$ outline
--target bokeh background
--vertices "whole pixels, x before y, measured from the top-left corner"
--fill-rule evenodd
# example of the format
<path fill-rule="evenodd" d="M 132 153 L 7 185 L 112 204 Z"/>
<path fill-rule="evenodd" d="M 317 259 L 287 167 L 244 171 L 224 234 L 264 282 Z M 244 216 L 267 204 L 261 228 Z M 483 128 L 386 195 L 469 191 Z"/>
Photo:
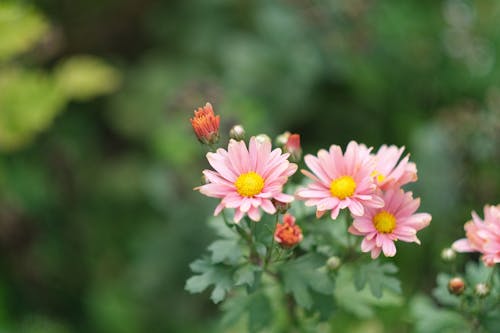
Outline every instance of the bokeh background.
<path fill-rule="evenodd" d="M 188 266 L 214 237 L 205 223 L 216 203 L 193 192 L 206 165 L 203 149 L 194 138 L 188 121 L 193 109 L 210 101 L 221 116 L 223 136 L 235 123 L 242 123 L 249 134 L 267 133 L 272 137 L 286 130 L 301 133 L 304 150 L 310 153 L 334 143 L 344 145 L 353 138 L 370 146 L 389 144 L 405 145 L 418 165 L 420 181 L 411 189 L 422 198 L 422 210 L 433 214 L 432 226 L 421 232 L 422 246 L 398 244 L 397 264 L 405 295 L 404 303 L 365 314 L 340 310 L 331 323 L 337 330 L 349 332 L 412 332 L 414 319 L 408 305 L 417 293 L 429 293 L 435 285 L 436 272 L 444 268 L 439 256 L 441 249 L 460 237 L 471 210 L 482 211 L 482 205 L 500 203 L 500 1 L 434 0 L 394 1 L 368 0 L 167 0 L 48 0 L 16 1 L 0 1 L 0 332 L 52 333 L 213 332 L 220 313 L 205 294 L 193 296 L 184 291 L 184 282 L 190 274 Z"/>

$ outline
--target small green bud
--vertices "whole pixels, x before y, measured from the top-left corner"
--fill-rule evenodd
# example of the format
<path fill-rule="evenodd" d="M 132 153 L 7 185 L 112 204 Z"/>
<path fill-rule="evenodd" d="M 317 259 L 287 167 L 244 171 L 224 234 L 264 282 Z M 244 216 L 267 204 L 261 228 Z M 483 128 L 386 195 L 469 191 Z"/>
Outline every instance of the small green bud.
<path fill-rule="evenodd" d="M 442 260 L 446 262 L 451 262 L 455 260 L 456 256 L 456 252 L 451 248 L 446 248 L 442 250 L 441 255 Z"/>
<path fill-rule="evenodd" d="M 341 265 L 342 263 L 340 258 L 336 256 L 332 256 L 327 260 L 326 265 L 329 270 L 334 271 L 338 269 Z"/>
<path fill-rule="evenodd" d="M 488 295 L 490 291 L 490 289 L 488 285 L 484 283 L 478 283 L 475 287 L 474 291 L 476 295 L 480 297 L 484 297 Z"/>
<path fill-rule="evenodd" d="M 241 141 L 245 139 L 245 134 L 246 134 L 245 130 L 243 126 L 238 124 L 232 127 L 229 133 L 230 138 L 239 141 Z"/>

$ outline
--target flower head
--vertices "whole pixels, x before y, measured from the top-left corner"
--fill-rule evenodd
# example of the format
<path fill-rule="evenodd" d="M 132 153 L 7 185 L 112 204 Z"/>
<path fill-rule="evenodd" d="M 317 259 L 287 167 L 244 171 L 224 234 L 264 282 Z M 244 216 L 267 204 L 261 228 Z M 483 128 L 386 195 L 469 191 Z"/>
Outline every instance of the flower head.
<path fill-rule="evenodd" d="M 367 208 L 363 217 L 355 217 L 353 224 L 349 228 L 349 232 L 355 235 L 365 236 L 361 244 L 361 250 L 364 252 L 370 252 L 373 259 L 377 258 L 382 250 L 385 256 L 391 257 L 396 254 L 396 248 L 394 242 L 398 240 L 420 244 L 420 242 L 416 235 L 417 231 L 421 230 L 429 224 L 431 220 L 431 215 L 426 213 L 415 213 L 420 204 L 420 200 L 413 198 L 411 192 L 404 192 L 400 189 L 390 189 L 382 195 L 385 203 L 384 208 Z"/>
<path fill-rule="evenodd" d="M 488 266 L 492 266 L 497 263 L 500 263 L 500 205 L 494 206 L 486 205 L 484 208 L 484 221 L 474 212 L 472 212 L 472 221 L 467 222 L 464 227 L 466 234 L 466 238 L 455 241 L 452 246 L 453 249 L 458 252 L 479 252 L 483 254 L 482 257 L 483 262 Z"/>
<path fill-rule="evenodd" d="M 274 234 L 274 238 L 276 242 L 277 242 L 284 247 L 289 248 L 294 246 L 298 244 L 303 238 L 302 230 L 299 226 L 295 224 L 295 218 L 290 214 L 285 214 L 283 218 L 283 224 L 278 223 L 275 230 Z"/>
<path fill-rule="evenodd" d="M 211 103 L 207 103 L 202 109 L 201 107 L 194 111 L 194 117 L 190 119 L 191 124 L 194 131 L 199 141 L 204 144 L 213 144 L 217 142 L 219 137 L 219 131 L 220 117 L 219 115 L 215 116 Z"/>
<path fill-rule="evenodd" d="M 364 146 L 351 141 L 348 145 L 344 154 L 339 146 L 333 144 L 328 151 L 320 150 L 317 156 L 306 155 L 304 159 L 306 164 L 313 173 L 302 169 L 302 173 L 314 181 L 305 188 L 300 188 L 296 193 L 297 198 L 305 201 L 306 206 L 316 206 L 318 218 L 331 209 L 331 218 L 336 219 L 340 210 L 347 207 L 354 216 L 363 216 L 366 207 L 382 207 L 385 202 L 375 193 L 376 185 L 372 176 L 374 169 L 374 162 L 369 149 Z"/>
<path fill-rule="evenodd" d="M 248 150 L 244 141 L 231 140 L 227 151 L 221 148 L 215 153 L 208 153 L 207 158 L 210 164 L 215 170 L 204 170 L 203 173 L 210 182 L 195 189 L 208 196 L 222 199 L 213 215 L 217 215 L 225 208 L 235 208 L 234 221 L 239 222 L 246 213 L 253 221 L 259 221 L 261 217 L 260 207 L 267 213 L 273 214 L 277 211 L 271 199 L 286 203 L 293 201 L 293 196 L 282 193 L 283 187 L 289 177 L 295 173 L 298 165 L 288 162 L 288 154 L 283 154 L 280 148 L 271 151 L 271 145 L 270 141 L 258 142 L 255 137 L 251 137 Z"/>
<path fill-rule="evenodd" d="M 405 147 L 398 148 L 392 144 L 392 146 L 382 145 L 374 156 L 375 158 L 375 170 L 373 173 L 377 184 L 382 190 L 386 190 L 390 188 L 397 188 L 410 182 L 415 182 L 417 179 L 417 171 L 415 163 L 409 161 L 409 155 L 407 155 L 400 161 L 399 161 Z"/>

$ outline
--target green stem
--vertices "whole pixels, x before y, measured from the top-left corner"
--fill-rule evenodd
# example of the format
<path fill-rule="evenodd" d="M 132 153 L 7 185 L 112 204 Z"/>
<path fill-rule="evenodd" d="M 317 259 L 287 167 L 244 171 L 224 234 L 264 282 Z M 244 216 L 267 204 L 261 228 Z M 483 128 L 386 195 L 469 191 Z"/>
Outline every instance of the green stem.
<path fill-rule="evenodd" d="M 260 266 L 261 264 L 261 259 L 259 255 L 255 246 L 255 244 L 253 241 L 252 235 L 247 232 L 240 224 L 236 223 L 232 223 L 228 220 L 224 210 L 222 212 L 223 218 L 226 224 L 229 228 L 233 228 L 234 227 L 239 235 L 245 240 L 250 250 L 250 256 L 249 258 L 251 263 L 256 264 Z"/>
<path fill-rule="evenodd" d="M 275 243 L 274 234 L 274 230 L 276 230 L 277 223 L 279 222 L 279 213 L 276 213 L 276 218 L 273 231 L 272 240 L 270 248 L 266 256 L 264 264 L 264 268 L 268 268 L 267 267 L 272 257 L 272 253 L 274 248 Z"/>

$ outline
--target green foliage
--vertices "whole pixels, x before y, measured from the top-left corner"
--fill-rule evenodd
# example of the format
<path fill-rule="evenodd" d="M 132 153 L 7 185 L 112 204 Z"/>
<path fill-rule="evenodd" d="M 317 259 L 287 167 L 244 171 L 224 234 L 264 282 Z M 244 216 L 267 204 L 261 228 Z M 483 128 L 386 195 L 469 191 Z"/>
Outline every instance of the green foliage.
<path fill-rule="evenodd" d="M 334 291 L 334 281 L 325 267 L 324 268 L 327 258 L 322 255 L 314 253 L 310 253 L 288 262 L 281 267 L 280 271 L 283 277 L 284 290 L 292 294 L 298 305 L 309 310 L 313 304 L 313 298 L 310 291 L 315 291 L 321 294 L 328 295 L 332 295 Z"/>
<path fill-rule="evenodd" d="M 0 64 L 23 52 L 30 50 L 49 30 L 49 25 L 47 21 L 34 7 L 27 5 L 23 5 L 18 1 L 9 1 L 0 2 Z"/>
<path fill-rule="evenodd" d="M 410 306 L 412 315 L 414 316 L 415 330 L 418 333 L 443 333 L 465 332 L 469 330 L 467 321 L 460 315 L 454 311 L 443 309 L 436 307 L 428 297 L 422 296 L 416 296 L 411 302 Z"/>
<path fill-rule="evenodd" d="M 0 149 L 7 150 L 18 148 L 33 139 L 36 134 L 50 125 L 57 113 L 61 111 L 66 102 L 65 96 L 61 91 L 52 77 L 43 72 L 27 70 L 20 68 L 11 68 L 7 70 L 0 70 Z"/>
<path fill-rule="evenodd" d="M 222 308 L 225 312 L 225 313 L 221 320 L 221 326 L 224 330 L 234 325 L 244 318 L 247 322 L 248 332 L 253 333 L 260 332 L 265 328 L 271 325 L 273 321 L 273 311 L 271 304 L 267 295 L 261 292 L 257 292 L 249 295 L 241 295 L 234 297 L 223 304 Z"/>
<path fill-rule="evenodd" d="M 57 83 L 62 91 L 68 99 L 81 100 L 87 100 L 96 96 L 108 94 L 114 92 L 119 86 L 121 78 L 118 71 L 98 58 L 90 56 L 76 56 L 65 60 L 57 67 L 55 75 Z"/>
<path fill-rule="evenodd" d="M 403 302 L 402 297 L 390 289 L 383 293 L 381 297 L 376 296 L 372 290 L 362 289 L 357 288 L 352 282 L 357 280 L 357 276 L 359 273 L 359 269 L 354 269 L 342 267 L 336 280 L 335 297 L 336 302 L 340 308 L 360 318 L 368 318 L 373 317 L 376 312 L 376 307 L 401 306 Z M 372 277 L 368 277 L 368 281 L 371 281 Z M 381 275 L 380 273 L 376 273 L 374 274 Z"/>
<path fill-rule="evenodd" d="M 372 261 L 371 263 L 358 265 L 354 273 L 354 283 L 357 290 L 362 290 L 366 285 L 368 283 L 371 292 L 376 298 L 382 298 L 384 289 L 388 289 L 396 293 L 401 293 L 401 284 L 399 280 L 389 274 L 395 274 L 398 270 L 394 264 L 390 263 L 385 263 L 381 264 L 379 261 Z"/>

